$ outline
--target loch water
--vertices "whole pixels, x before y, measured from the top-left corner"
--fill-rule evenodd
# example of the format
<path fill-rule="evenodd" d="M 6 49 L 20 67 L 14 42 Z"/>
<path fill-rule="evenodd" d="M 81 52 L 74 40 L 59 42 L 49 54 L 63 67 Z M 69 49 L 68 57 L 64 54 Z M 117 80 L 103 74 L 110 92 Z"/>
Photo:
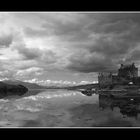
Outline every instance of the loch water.
<path fill-rule="evenodd" d="M 41 91 L 33 90 L 28 92 L 25 96 L 16 96 L 0 99 L 0 127 L 140 127 L 140 98 L 122 98 L 124 99 L 118 98 L 113 98 L 102 95 L 94 94 L 91 96 L 86 96 L 81 93 L 77 91 L 57 89 L 47 89 L 49 90 Z"/>

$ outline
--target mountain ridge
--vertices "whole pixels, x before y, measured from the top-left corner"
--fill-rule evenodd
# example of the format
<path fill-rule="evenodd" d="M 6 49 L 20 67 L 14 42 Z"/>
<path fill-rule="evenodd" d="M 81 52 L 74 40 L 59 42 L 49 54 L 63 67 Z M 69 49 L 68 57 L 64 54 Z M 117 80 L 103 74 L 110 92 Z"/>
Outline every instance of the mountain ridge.
<path fill-rule="evenodd" d="M 31 83 L 18 80 L 3 80 L 5 81 L 0 81 L 6 84 L 15 85 L 19 85 L 19 84 L 24 86 L 28 88 L 29 89 L 46 89 L 47 87 L 39 85 L 35 83 Z"/>

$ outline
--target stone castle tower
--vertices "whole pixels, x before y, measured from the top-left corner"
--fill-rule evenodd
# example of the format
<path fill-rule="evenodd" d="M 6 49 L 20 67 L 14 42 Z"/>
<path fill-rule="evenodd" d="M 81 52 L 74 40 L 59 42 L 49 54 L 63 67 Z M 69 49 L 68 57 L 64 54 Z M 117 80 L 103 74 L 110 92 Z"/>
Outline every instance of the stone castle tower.
<path fill-rule="evenodd" d="M 138 79 L 140 80 L 138 77 L 138 68 L 134 66 L 136 65 L 133 63 L 129 65 L 125 65 L 121 64 L 121 66 L 118 70 L 118 74 L 116 75 L 111 74 L 113 73 L 107 72 L 99 73 L 98 78 L 98 82 L 100 87 L 105 87 L 109 85 L 116 84 L 122 84 L 122 82 L 128 83 L 132 81 L 134 81 L 134 79 Z"/>
<path fill-rule="evenodd" d="M 121 64 L 121 66 L 118 71 L 118 77 L 120 77 L 128 79 L 138 77 L 138 68 L 134 66 L 136 65 L 133 63 L 130 65 L 125 65 Z"/>

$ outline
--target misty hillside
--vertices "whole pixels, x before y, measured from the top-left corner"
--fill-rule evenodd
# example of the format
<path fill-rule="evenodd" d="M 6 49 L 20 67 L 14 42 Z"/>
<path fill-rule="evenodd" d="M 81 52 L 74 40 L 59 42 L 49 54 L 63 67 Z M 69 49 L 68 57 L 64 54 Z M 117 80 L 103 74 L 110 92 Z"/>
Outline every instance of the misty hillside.
<path fill-rule="evenodd" d="M 1 82 L 3 82 L 3 83 L 15 85 L 19 85 L 19 84 L 24 86 L 28 88 L 29 89 L 46 89 L 46 87 L 45 86 L 41 86 L 37 84 L 33 83 L 30 83 L 17 80 L 6 80 Z"/>
<path fill-rule="evenodd" d="M 81 89 L 94 88 L 98 88 L 98 84 L 88 84 L 84 85 L 80 85 L 67 87 L 65 88 L 71 90 Z"/>
<path fill-rule="evenodd" d="M 19 85 L 19 84 L 24 86 L 28 88 L 29 89 L 67 89 L 71 90 L 82 89 L 93 88 L 97 88 L 98 86 L 98 84 L 87 84 L 83 85 L 69 86 L 65 87 L 61 86 L 63 87 L 49 86 L 42 86 L 35 83 L 23 82 L 24 81 L 14 80 L 6 80 L 2 81 L 2 83 L 15 85 Z"/>

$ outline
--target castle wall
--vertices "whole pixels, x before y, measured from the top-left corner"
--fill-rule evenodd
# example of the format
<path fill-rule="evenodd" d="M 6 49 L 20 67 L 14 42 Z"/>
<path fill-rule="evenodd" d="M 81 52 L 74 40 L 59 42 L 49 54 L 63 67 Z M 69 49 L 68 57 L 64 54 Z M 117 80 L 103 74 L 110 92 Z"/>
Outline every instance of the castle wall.
<path fill-rule="evenodd" d="M 138 68 L 136 68 L 133 72 L 134 77 L 138 77 Z"/>
<path fill-rule="evenodd" d="M 111 74 L 113 73 L 105 72 L 99 73 L 98 78 L 98 80 L 100 88 L 104 88 L 109 86 L 113 86 L 117 84 L 118 86 L 118 84 L 121 85 L 128 84 L 129 82 L 133 82 L 135 84 L 140 85 L 140 77 L 138 77 L 138 69 L 139 68 L 135 67 L 134 63 L 131 65 L 121 65 L 120 69 L 118 69 L 118 74 L 116 75 Z"/>
<path fill-rule="evenodd" d="M 126 66 L 121 65 L 120 69 L 118 71 L 118 76 L 120 77 L 127 78 L 131 78 L 138 77 L 138 67 L 137 69 L 133 63 L 132 65 Z"/>
<path fill-rule="evenodd" d="M 112 83 L 112 74 L 110 73 L 99 73 L 98 79 L 99 85 L 100 87 L 104 87 L 108 85 L 111 85 Z"/>

